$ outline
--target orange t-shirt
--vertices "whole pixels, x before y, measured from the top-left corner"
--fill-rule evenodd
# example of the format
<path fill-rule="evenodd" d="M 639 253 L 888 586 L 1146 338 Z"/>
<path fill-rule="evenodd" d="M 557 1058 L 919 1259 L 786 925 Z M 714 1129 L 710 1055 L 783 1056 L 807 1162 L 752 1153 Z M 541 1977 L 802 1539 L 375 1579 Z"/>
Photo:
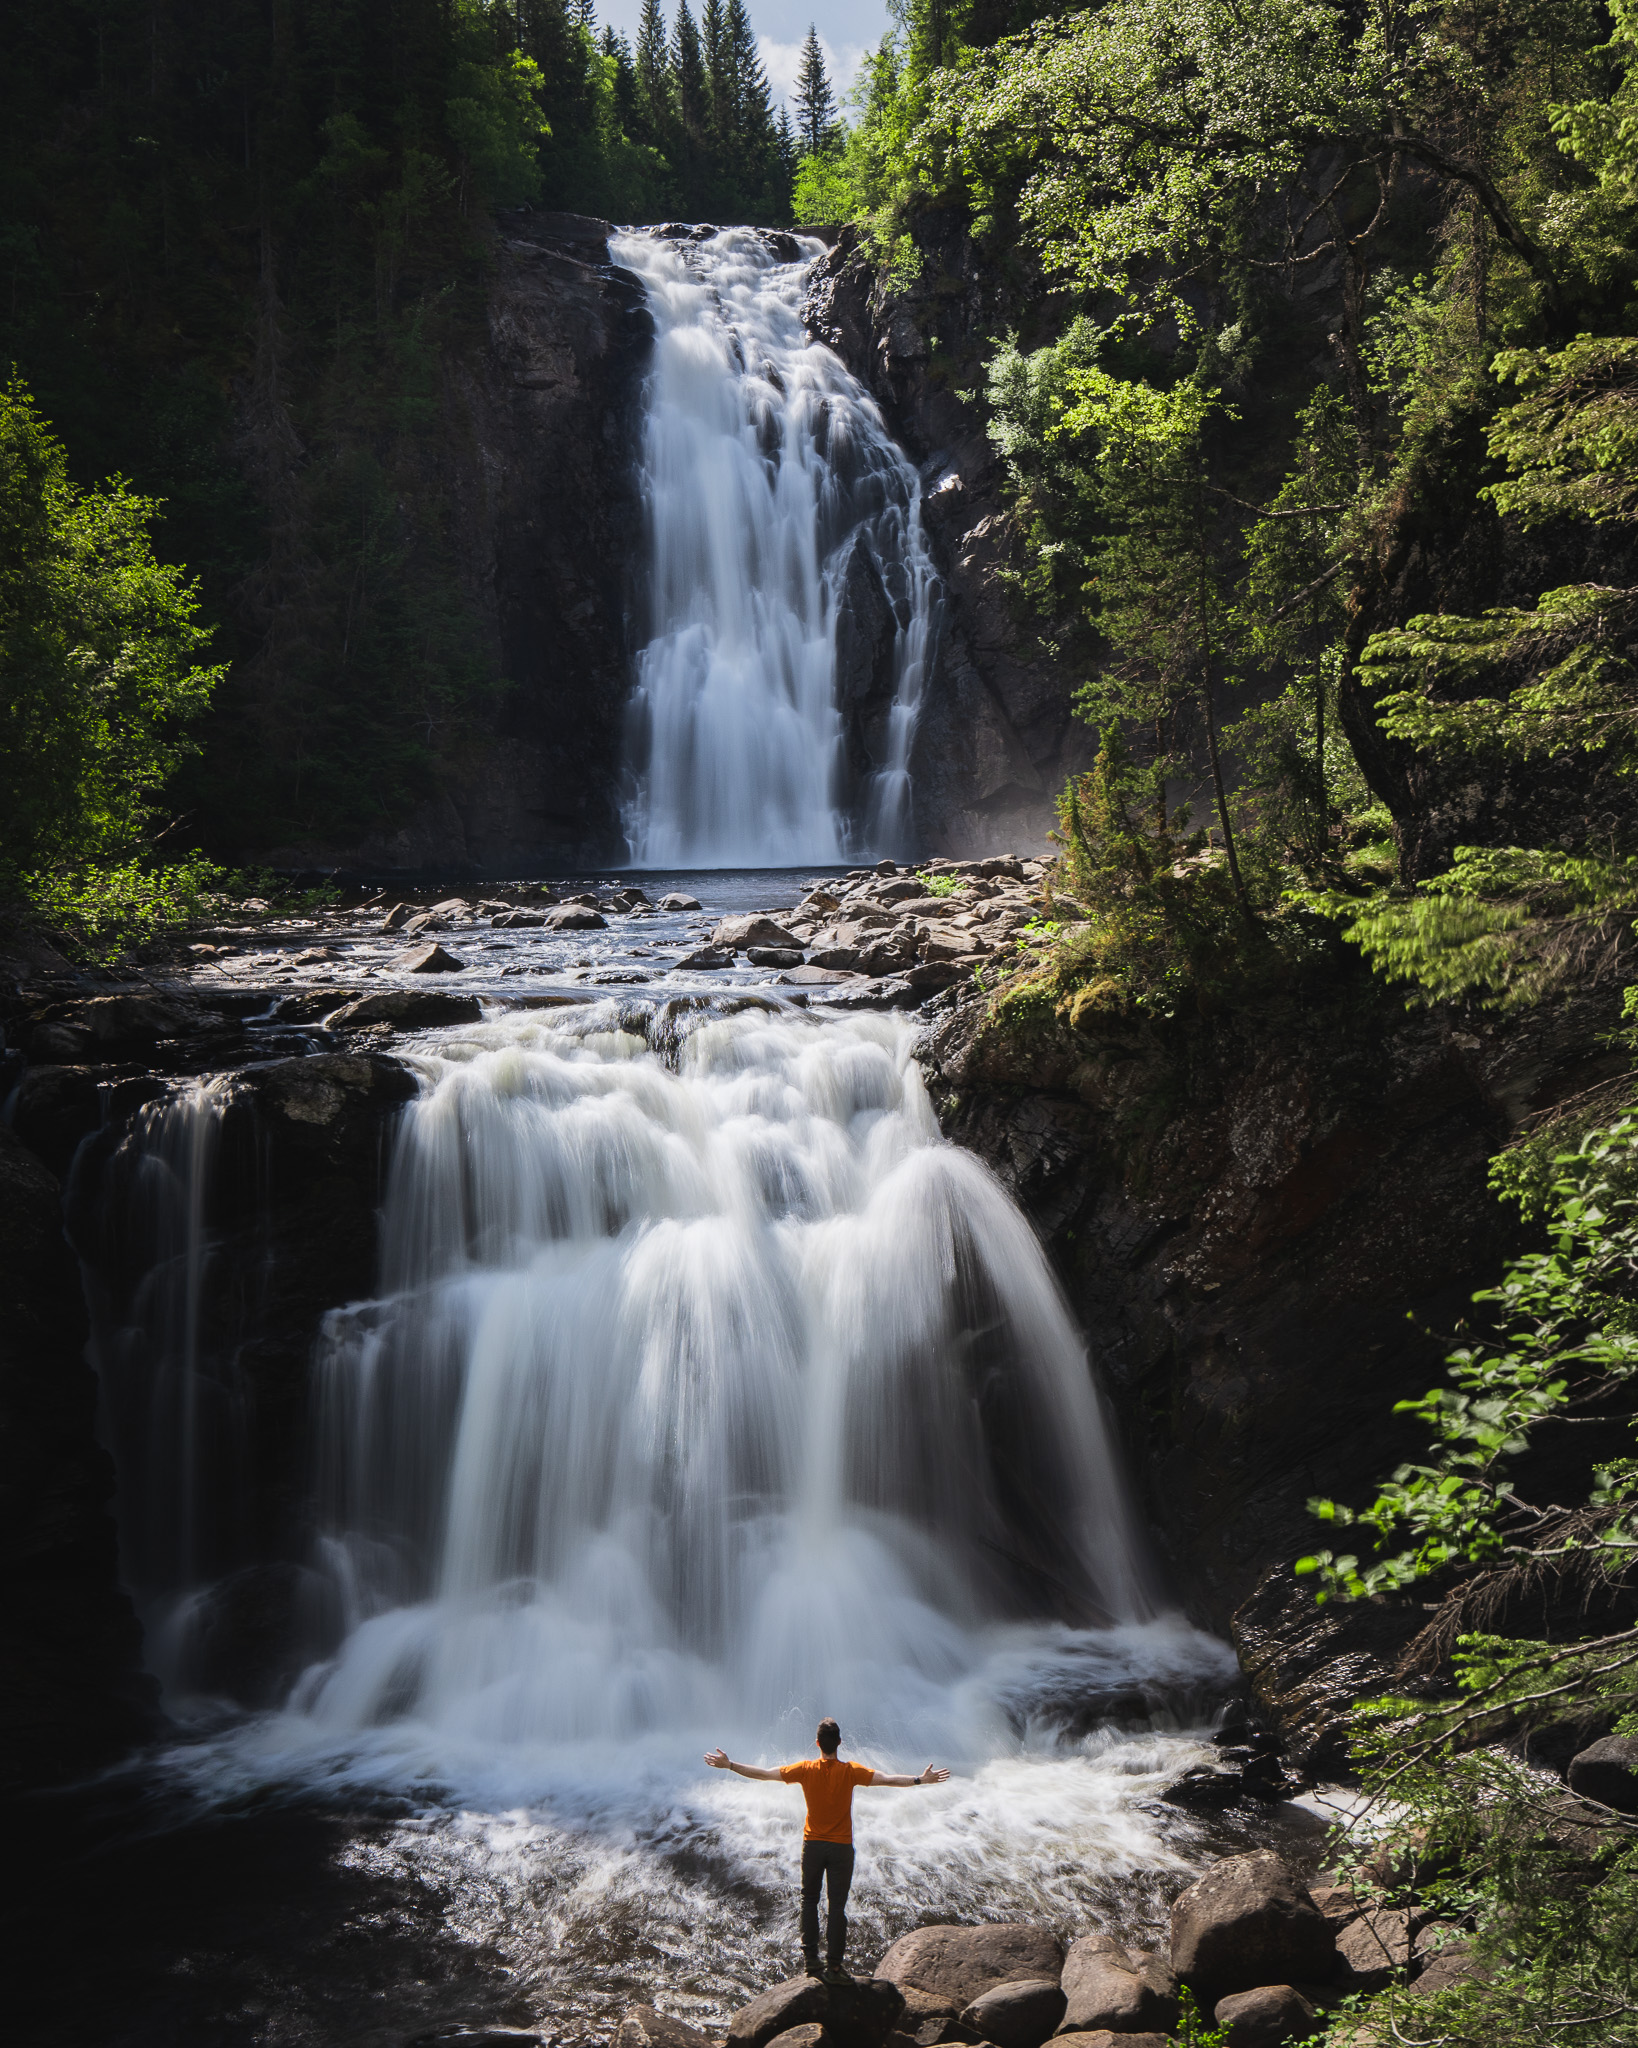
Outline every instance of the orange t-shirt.
<path fill-rule="evenodd" d="M 803 1840 L 852 1843 L 851 1798 L 854 1786 L 869 1784 L 875 1774 L 871 1768 L 857 1763 L 822 1757 L 781 1766 L 778 1774 L 785 1783 L 800 1783 L 807 1805 Z"/>

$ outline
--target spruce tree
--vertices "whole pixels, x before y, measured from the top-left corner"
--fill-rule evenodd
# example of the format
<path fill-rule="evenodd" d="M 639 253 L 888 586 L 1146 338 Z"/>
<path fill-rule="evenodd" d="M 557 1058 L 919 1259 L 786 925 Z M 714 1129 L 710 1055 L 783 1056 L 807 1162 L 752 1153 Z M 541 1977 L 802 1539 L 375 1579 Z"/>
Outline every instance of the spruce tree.
<path fill-rule="evenodd" d="M 709 112 L 709 88 L 699 35 L 687 0 L 679 0 L 673 32 L 671 73 L 677 120 L 676 167 L 682 184 L 685 209 L 693 217 L 700 218 L 704 211 L 705 150 Z"/>
<path fill-rule="evenodd" d="M 635 61 L 640 117 L 646 140 L 659 147 L 667 148 L 672 114 L 672 69 L 664 14 L 658 0 L 643 0 L 636 46 Z"/>
<path fill-rule="evenodd" d="M 712 147 L 721 154 L 731 151 L 737 139 L 739 93 L 735 53 L 723 0 L 705 0 L 701 21 L 701 37 L 707 85 L 707 124 Z"/>
<path fill-rule="evenodd" d="M 836 120 L 837 106 L 827 73 L 815 26 L 811 24 L 803 48 L 794 100 L 798 121 L 798 135 L 803 154 L 818 154 L 823 149 Z"/>

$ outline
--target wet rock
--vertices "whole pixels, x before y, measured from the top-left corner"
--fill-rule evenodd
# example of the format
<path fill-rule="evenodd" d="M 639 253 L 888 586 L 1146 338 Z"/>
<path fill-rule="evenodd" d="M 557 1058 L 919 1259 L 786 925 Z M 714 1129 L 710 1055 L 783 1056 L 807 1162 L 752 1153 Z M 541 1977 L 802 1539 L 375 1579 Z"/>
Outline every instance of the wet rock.
<path fill-rule="evenodd" d="M 1065 1997 L 1055 1975 L 1007 1980 L 982 1993 L 964 2009 L 961 2019 L 984 2039 L 1002 2048 L 1039 2048 L 1053 2033 L 1065 2014 Z"/>
<path fill-rule="evenodd" d="M 896 1985 L 880 1977 L 832 1984 L 802 1975 L 770 1988 L 734 2015 L 727 2030 L 727 2048 L 766 2048 L 777 2036 L 799 2027 L 820 2025 L 838 2048 L 882 2048 L 903 2010 L 903 1996 Z"/>
<path fill-rule="evenodd" d="M 120 1584 L 112 1516 L 113 1469 L 94 1432 L 96 1387 L 84 1354 L 87 1331 L 80 1271 L 65 1239 L 58 1181 L 15 1131 L 0 1124 L 0 1501 L 0 1790 L 10 1795 L 99 1768 L 151 1733 L 157 1724 L 157 1689 L 141 1670 L 141 1631 Z"/>
<path fill-rule="evenodd" d="M 770 968 L 787 969 L 803 965 L 803 955 L 799 948 L 753 946 L 746 949 L 746 959 L 752 965 Z"/>
<path fill-rule="evenodd" d="M 1222 1859 L 1174 1902 L 1171 1914 L 1171 1966 L 1177 1977 L 1210 1999 L 1272 1983 L 1324 1980 L 1336 1966 L 1332 1930 L 1296 1877 L 1274 1852 L 1259 1851 Z"/>
<path fill-rule="evenodd" d="M 404 927 L 415 913 L 413 906 L 401 903 L 392 907 L 384 916 L 379 928 L 382 933 L 394 932 Z"/>
<path fill-rule="evenodd" d="M 773 2037 L 767 2048 L 831 2048 L 836 2038 L 824 2024 L 810 2022 L 788 2029 Z M 887 2038 L 886 2048 L 890 2048 L 896 2037 L 891 2033 Z"/>
<path fill-rule="evenodd" d="M 27 1045 L 30 1058 L 36 1062 L 65 1066 L 75 1066 L 95 1057 L 95 1041 L 90 1031 L 82 1025 L 63 1021 L 37 1024 L 28 1035 Z"/>
<path fill-rule="evenodd" d="M 742 915 L 721 920 L 712 932 L 710 942 L 714 946 L 736 950 L 760 947 L 801 950 L 799 942 L 791 932 L 766 915 Z"/>
<path fill-rule="evenodd" d="M 465 899 L 458 897 L 438 901 L 430 907 L 429 915 L 450 918 L 466 916 L 471 914 L 471 907 Z"/>
<path fill-rule="evenodd" d="M 419 1092 L 415 1076 L 402 1062 L 384 1055 L 332 1053 L 294 1058 L 251 1069 L 243 1076 L 246 1088 L 273 1122 L 318 1133 L 340 1133 L 358 1111 L 373 1113 L 384 1106 L 408 1100 Z"/>
<path fill-rule="evenodd" d="M 878 1976 L 901 1986 L 960 2000 L 964 2008 L 992 1986 L 1014 1978 L 1057 1979 L 1063 1967 L 1063 1948 L 1049 1929 L 1026 1923 L 1004 1923 L 973 1927 L 939 1926 L 916 1929 L 892 1944 L 878 1965 Z"/>
<path fill-rule="evenodd" d="M 279 1023 L 309 1024 L 321 1022 L 345 1003 L 363 996 L 364 990 L 354 987 L 332 986 L 304 989 L 280 998 L 274 1007 L 273 1014 Z"/>
<path fill-rule="evenodd" d="M 229 1700 L 252 1711 L 281 1705 L 304 1668 L 332 1650 L 341 1637 L 343 1619 L 334 1582 L 292 1561 L 250 1565 L 225 1577 L 198 1595 L 172 1625 L 180 1639 L 177 1655 L 177 1683 L 183 1691 Z"/>
<path fill-rule="evenodd" d="M 483 1007 L 477 996 L 433 989 L 395 989 L 372 994 L 348 1003 L 328 1015 L 325 1021 L 331 1030 L 348 1030 L 381 1025 L 417 1029 L 480 1021 Z"/>
<path fill-rule="evenodd" d="M 413 973 L 436 973 L 464 971 L 466 963 L 447 951 L 441 944 L 435 943 L 401 957 L 397 964 L 405 971 Z"/>
<path fill-rule="evenodd" d="M 614 2037 L 613 2048 L 716 2048 L 712 2038 L 684 2022 L 645 2005 L 628 2007 L 623 2013 Z"/>
<path fill-rule="evenodd" d="M 449 930 L 448 919 L 429 912 L 423 912 L 410 917 L 402 928 L 405 936 L 414 938 Z"/>
<path fill-rule="evenodd" d="M 817 946 L 809 955 L 809 964 L 834 971 L 863 972 L 863 957 L 857 947 L 839 944 Z"/>
<path fill-rule="evenodd" d="M 12 1124 L 20 1138 L 55 1174 L 66 1174 L 80 1140 L 96 1130 L 101 1122 L 101 1087 L 111 1078 L 107 1067 L 71 1065 L 36 1065 L 25 1069 L 12 1106 Z"/>
<path fill-rule="evenodd" d="M 547 928 L 556 931 L 580 931 L 606 928 L 606 919 L 595 909 L 583 904 L 569 902 L 553 908 L 546 913 L 544 921 Z"/>
<path fill-rule="evenodd" d="M 492 928 L 500 929 L 535 928 L 543 927 L 547 921 L 546 913 L 540 910 L 512 908 L 493 914 L 490 920 Z"/>
<path fill-rule="evenodd" d="M 913 1007 L 921 1000 L 921 994 L 903 977 L 890 977 L 879 979 L 872 979 L 838 988 L 833 995 L 827 994 L 822 1000 L 829 1007 L 845 1010 L 862 1009 L 878 1010 Z"/>
<path fill-rule="evenodd" d="M 825 968 L 812 963 L 791 968 L 783 977 L 788 986 L 811 987 L 845 985 L 855 977 L 847 972 Z"/>
<path fill-rule="evenodd" d="M 1108 1936 L 1090 1935 L 1075 1940 L 1067 1952 L 1061 1982 L 1067 2005 L 1058 2032 L 1172 2030 L 1179 2010 L 1174 1977 L 1159 1956 L 1132 1953 Z"/>
<path fill-rule="evenodd" d="M 722 969 L 732 965 L 734 956 L 731 952 L 712 946 L 706 946 L 698 949 L 674 963 L 677 968 L 690 971 L 705 971 Z"/>
<path fill-rule="evenodd" d="M 1314 2006 L 1289 1984 L 1270 1984 L 1225 1997 L 1218 2002 L 1213 2013 L 1217 2025 L 1225 2032 L 1227 2048 L 1282 2048 L 1283 2043 L 1307 2040 L 1321 2030 Z"/>
<path fill-rule="evenodd" d="M 701 905 L 698 899 L 679 892 L 671 892 L 661 898 L 658 907 L 661 911 L 674 913 L 700 910 Z"/>
<path fill-rule="evenodd" d="M 1600 1739 L 1579 1752 L 1570 1762 L 1567 1774 L 1569 1786 L 1576 1793 L 1627 1814 L 1638 1813 L 1638 1738 L 1612 1735 Z"/>

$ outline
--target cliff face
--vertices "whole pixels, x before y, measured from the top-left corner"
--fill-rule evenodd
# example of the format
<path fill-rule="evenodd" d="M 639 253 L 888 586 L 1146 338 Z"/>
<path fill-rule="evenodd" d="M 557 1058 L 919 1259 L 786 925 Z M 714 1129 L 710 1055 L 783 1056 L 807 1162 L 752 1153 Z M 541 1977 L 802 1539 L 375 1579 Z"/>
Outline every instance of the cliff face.
<path fill-rule="evenodd" d="M 990 1026 L 982 995 L 961 1001 L 930 1030 L 921 1057 L 946 1133 L 988 1160 L 1043 1233 L 1083 1321 L 1178 1597 L 1198 1623 L 1235 1637 L 1255 1688 L 1304 1754 L 1334 1765 L 1336 1719 L 1348 1696 L 1382 1682 L 1424 1616 L 1418 1607 L 1316 1610 L 1289 1565 L 1324 1540 L 1305 1503 L 1314 1494 L 1363 1503 L 1376 1480 L 1423 1449 L 1420 1431 L 1392 1414 L 1393 1403 L 1439 1383 L 1447 1337 L 1519 1241 L 1516 1221 L 1487 1190 L 1487 1161 L 1526 1119 L 1625 1067 L 1600 1039 L 1611 992 L 1586 991 L 1561 1009 L 1501 1022 L 1453 1010 L 1411 1012 L 1360 975 L 1252 1012 L 1087 1033 L 1050 1023 L 1022 1035 Z"/>
<path fill-rule="evenodd" d="M 0 1586 L 0 1794 L 58 1781 L 111 1762 L 157 1722 L 157 1690 L 140 1669 L 141 1632 L 118 1580 L 111 1503 L 114 1467 L 93 1436 L 94 1380 L 85 1358 L 86 1320 L 78 1268 L 63 1234 L 58 1181 L 6 1126 L 0 1124 Z"/>
<path fill-rule="evenodd" d="M 640 385 L 653 333 L 641 285 L 609 260 L 607 223 L 572 215 L 520 213 L 507 216 L 495 247 L 481 345 L 451 354 L 442 365 L 438 423 L 427 436 L 428 482 L 446 501 L 467 605 L 503 685 L 480 742 L 445 760 L 439 792 L 390 831 L 351 843 L 276 848 L 276 863 L 457 872 L 604 861 L 619 851 L 618 784 L 624 705 L 629 688 L 628 581 L 642 541 L 636 464 Z"/>
<path fill-rule="evenodd" d="M 1055 819 L 1053 800 L 1068 776 L 1091 763 L 1096 735 L 1071 719 L 1071 677 L 1047 654 L 1009 596 L 1004 572 L 1017 566 L 1020 538 L 1003 496 L 1001 467 L 987 438 L 980 409 L 961 393 L 980 385 L 994 335 L 1019 324 L 1027 293 L 1021 281 L 982 263 L 960 215 L 933 211 L 918 216 L 913 227 L 922 267 L 916 282 L 901 288 L 874 273 L 855 230 L 846 228 L 817 268 L 804 314 L 809 326 L 873 392 L 893 432 L 922 470 L 924 523 L 946 588 L 940 642 L 918 727 L 912 763 L 918 835 L 926 850 L 962 856 L 1042 850 Z"/>

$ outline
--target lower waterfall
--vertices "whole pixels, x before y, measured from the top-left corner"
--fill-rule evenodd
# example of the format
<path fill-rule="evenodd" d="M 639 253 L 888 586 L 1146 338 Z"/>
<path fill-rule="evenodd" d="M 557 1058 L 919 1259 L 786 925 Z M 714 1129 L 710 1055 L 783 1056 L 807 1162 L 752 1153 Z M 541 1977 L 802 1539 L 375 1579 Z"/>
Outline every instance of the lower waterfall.
<path fill-rule="evenodd" d="M 647 620 L 630 713 L 626 826 L 631 858 L 642 867 L 749 868 L 906 852 L 912 836 L 909 758 L 935 623 L 936 578 L 920 527 L 918 475 L 891 438 L 871 397 L 830 350 L 808 339 L 799 312 L 808 271 L 822 243 L 741 228 L 621 232 L 611 245 L 615 258 L 643 279 L 657 332 L 644 431 L 642 484 L 649 529 Z"/>
<path fill-rule="evenodd" d="M 857 1741 L 973 1751 L 959 1689 L 1020 1616 L 1072 1629 L 1149 1621 L 1155 1611 L 1085 1356 L 1029 1227 L 978 1160 L 941 1141 L 899 1022 L 828 1023 L 752 1012 L 695 1020 L 666 1064 L 639 1033 L 592 1014 L 581 1026 L 509 1019 L 443 1051 L 405 1124 L 388 1200 L 383 1298 L 332 1317 L 322 1359 L 323 1497 L 354 1627 L 337 1661 L 309 1674 L 299 1704 L 321 1728 L 360 1729 L 405 1716 L 484 1744 L 620 1741 L 681 1727 L 806 1746 L 810 1722 L 834 1711 Z"/>
<path fill-rule="evenodd" d="M 1084 1345 L 1029 1224 L 982 1162 L 941 1138 L 913 1056 L 913 1021 L 652 990 L 619 998 L 502 1009 L 406 1045 L 421 1091 L 399 1112 L 382 1213 L 379 1290 L 328 1315 L 313 1365 L 310 1546 L 299 1562 L 328 1634 L 279 1708 L 247 1716 L 172 1689 L 190 1735 L 145 1765 L 190 1814 L 294 1802 L 371 1816 L 347 1853 L 388 1883 L 433 1888 L 458 1939 L 490 1949 L 575 2040 L 598 2038 L 663 1955 L 671 2003 L 714 2016 L 791 1967 L 793 1794 L 704 1770 L 706 1747 L 769 1763 L 808 1752 L 821 1713 L 840 1718 L 845 1752 L 887 1771 L 950 1764 L 948 1786 L 860 1794 L 854 1918 L 861 1955 L 922 1920 L 1009 1918 L 1149 1930 L 1199 1852 L 1198 1824 L 1156 1799 L 1179 1771 L 1210 1756 L 1197 1731 L 1234 1679 L 1232 1655 L 1167 1611 L 1151 1574 Z M 141 1511 L 233 1495 L 233 1434 L 198 1421 L 234 1384 L 195 1340 L 194 1292 L 214 1255 L 196 1234 L 223 1094 L 195 1087 L 143 1112 L 121 1153 L 129 1201 L 147 1219 L 159 1187 L 158 1267 L 101 1360 L 129 1444 L 151 1389 Z M 187 1671 L 195 1507 L 146 1537 L 150 1640 Z"/>

